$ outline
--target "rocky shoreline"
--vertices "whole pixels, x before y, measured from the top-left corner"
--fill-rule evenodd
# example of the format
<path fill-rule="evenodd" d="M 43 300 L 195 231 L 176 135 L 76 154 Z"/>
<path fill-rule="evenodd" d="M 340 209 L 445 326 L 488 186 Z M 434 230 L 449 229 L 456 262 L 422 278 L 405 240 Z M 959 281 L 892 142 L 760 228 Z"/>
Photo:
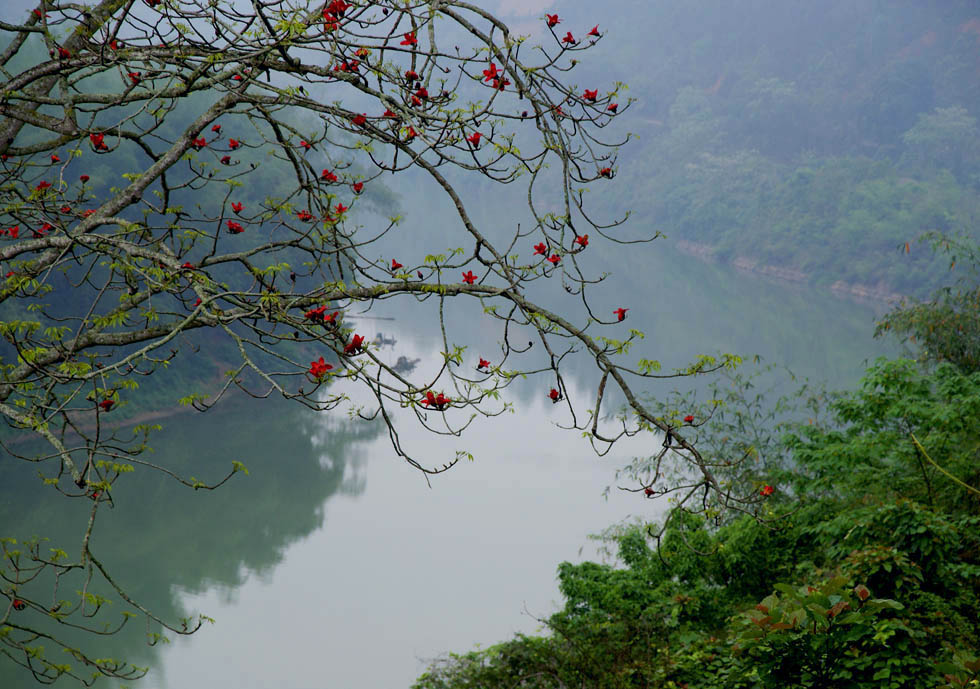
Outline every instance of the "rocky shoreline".
<path fill-rule="evenodd" d="M 838 280 L 828 287 L 835 294 L 858 301 L 892 305 L 902 301 L 906 296 L 892 291 L 883 285 L 871 285 Z M 802 285 L 811 284 L 811 275 L 801 270 L 766 264 L 747 256 L 736 256 L 729 264 L 738 270 L 748 272 L 773 280 Z M 680 252 L 708 262 L 717 262 L 713 247 L 709 244 L 677 239 L 673 244 Z"/>

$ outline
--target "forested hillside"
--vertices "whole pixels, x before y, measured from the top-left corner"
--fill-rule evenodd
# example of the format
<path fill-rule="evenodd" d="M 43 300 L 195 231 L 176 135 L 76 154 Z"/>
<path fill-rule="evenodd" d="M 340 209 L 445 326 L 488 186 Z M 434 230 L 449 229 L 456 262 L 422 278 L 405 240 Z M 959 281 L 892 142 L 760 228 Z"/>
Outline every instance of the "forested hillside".
<path fill-rule="evenodd" d="M 803 1 L 723 3 L 707 0 L 679 3 L 617 0 L 599 16 L 592 6 L 559 6 L 571 25 L 598 21 L 616 37 L 600 46 L 603 64 L 630 65 L 627 95 L 635 99 L 624 125 L 641 139 L 624 148 L 616 170 L 622 181 L 606 197 L 612 209 L 633 209 L 633 221 L 662 230 L 674 246 L 743 265 L 768 265 L 784 269 L 785 276 L 827 286 L 840 281 L 868 286 L 880 292 L 923 295 L 941 282 L 943 264 L 915 239 L 928 230 L 977 237 L 980 179 L 980 9 L 972 2 Z M 583 87 L 611 88 L 602 72 L 583 69 L 577 78 Z"/>

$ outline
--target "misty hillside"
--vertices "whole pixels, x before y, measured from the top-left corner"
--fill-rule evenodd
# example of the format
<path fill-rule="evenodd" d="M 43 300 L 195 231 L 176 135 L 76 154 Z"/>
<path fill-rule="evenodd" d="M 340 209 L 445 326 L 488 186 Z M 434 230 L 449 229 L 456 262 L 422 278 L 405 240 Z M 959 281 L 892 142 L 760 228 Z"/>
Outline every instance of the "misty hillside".
<path fill-rule="evenodd" d="M 840 0 L 725 3 L 707 0 L 683 2 L 615 0 L 602 8 L 575 4 L 557 5 L 570 29 L 598 24 L 607 37 L 575 72 L 582 87 L 612 89 L 611 78 L 622 78 L 630 87 L 620 98 L 636 98 L 623 125 L 640 138 L 622 150 L 618 181 L 606 196 L 612 209 L 632 208 L 632 222 L 651 225 L 665 233 L 674 246 L 736 264 L 777 267 L 788 277 L 826 286 L 841 281 L 887 292 L 921 294 L 937 284 L 948 265 L 914 240 L 929 230 L 978 237 L 980 173 L 980 7 L 971 2 L 891 2 Z"/>

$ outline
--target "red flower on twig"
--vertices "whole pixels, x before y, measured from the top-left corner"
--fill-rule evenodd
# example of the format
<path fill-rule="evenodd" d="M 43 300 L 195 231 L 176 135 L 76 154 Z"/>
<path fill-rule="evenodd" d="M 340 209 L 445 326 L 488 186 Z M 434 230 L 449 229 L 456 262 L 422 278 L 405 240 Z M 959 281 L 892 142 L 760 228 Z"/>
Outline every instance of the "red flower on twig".
<path fill-rule="evenodd" d="M 475 148 L 479 146 L 482 135 L 480 132 L 475 132 L 466 138 L 466 141 L 472 145 Z"/>
<path fill-rule="evenodd" d="M 26 607 L 26 603 L 22 600 L 18 598 L 14 598 L 12 602 L 12 607 L 17 611 L 23 611 Z"/>
<path fill-rule="evenodd" d="M 467 284 L 474 284 L 477 278 L 477 276 L 471 271 L 463 272 L 462 276 L 463 282 Z"/>
<path fill-rule="evenodd" d="M 594 103 L 596 101 L 598 93 L 597 89 L 590 90 L 586 89 L 583 96 L 584 100 Z"/>
<path fill-rule="evenodd" d="M 115 400 L 110 398 L 106 398 L 99 403 L 98 406 L 103 409 L 104 412 L 109 412 L 115 404 Z"/>
<path fill-rule="evenodd" d="M 560 23 L 558 14 L 546 14 L 546 20 L 548 28 L 552 28 Z"/>
<path fill-rule="evenodd" d="M 364 183 L 362 182 L 357 182 L 352 185 L 352 188 L 355 194 L 359 194 L 363 191 Z"/>
<path fill-rule="evenodd" d="M 321 174 L 321 180 L 328 182 L 334 183 L 338 182 L 338 178 L 336 174 L 328 169 L 324 169 Z"/>
<path fill-rule="evenodd" d="M 555 254 L 552 255 L 546 259 L 548 262 L 552 263 L 553 266 L 557 266 L 561 259 L 559 255 Z"/>
<path fill-rule="evenodd" d="M 312 378 L 319 382 L 327 375 L 328 371 L 332 370 L 333 366 L 325 361 L 322 356 L 316 361 L 311 362 L 310 368 L 308 372 Z"/>
<path fill-rule="evenodd" d="M 192 140 L 192 144 L 197 150 L 201 150 L 202 148 L 206 147 L 207 143 L 206 139 L 203 137 L 199 137 L 201 138 L 196 138 Z"/>
<path fill-rule="evenodd" d="M 391 259 L 391 271 L 393 272 L 400 269 L 404 267 L 403 264 L 402 264 L 395 259 Z"/>
<path fill-rule="evenodd" d="M 231 206 L 232 206 L 233 211 L 236 213 L 240 213 L 243 209 L 243 204 L 240 202 L 232 202 Z"/>
<path fill-rule="evenodd" d="M 215 133 L 220 134 L 221 129 L 222 125 L 220 124 L 216 124 L 212 126 L 211 131 Z"/>
<path fill-rule="evenodd" d="M 549 399 L 554 403 L 560 402 L 559 401 L 564 398 L 557 388 L 552 388 L 548 394 Z"/>
<path fill-rule="evenodd" d="M 363 350 L 364 336 L 354 334 L 351 340 L 344 348 L 344 354 L 349 356 L 358 354 Z"/>
<path fill-rule="evenodd" d="M 612 103 L 607 106 L 607 110 L 613 112 L 611 113 L 616 113 L 618 109 L 618 103 Z"/>
<path fill-rule="evenodd" d="M 226 155 L 220 159 L 221 164 L 225 165 L 229 165 L 231 163 L 231 159 L 230 156 Z"/>
<path fill-rule="evenodd" d="M 243 233 L 244 229 L 242 225 L 234 221 L 228 220 L 226 223 L 230 234 L 236 234 Z"/>
<path fill-rule="evenodd" d="M 600 36 L 598 29 L 598 25 L 596 25 L 589 31 L 587 35 L 589 36 L 593 36 L 598 37 Z"/>
<path fill-rule="evenodd" d="M 622 322 L 626 317 L 626 312 L 631 309 L 625 308 L 618 308 L 612 312 L 617 316 L 617 321 Z"/>
<path fill-rule="evenodd" d="M 613 172 L 610 167 L 606 167 L 599 170 L 599 175 L 611 179 L 613 176 Z"/>
<path fill-rule="evenodd" d="M 491 362 L 482 358 L 479 358 L 479 362 L 477 366 L 477 370 L 485 370 L 490 368 Z"/>
<path fill-rule="evenodd" d="M 400 43 L 400 45 L 409 46 L 417 46 L 418 42 L 414 32 L 409 32 L 404 34 L 403 39 Z"/>
<path fill-rule="evenodd" d="M 583 249 L 588 246 L 589 240 L 589 236 L 590 235 L 586 234 L 581 236 L 576 236 L 573 243 L 578 245 Z"/>
<path fill-rule="evenodd" d="M 695 417 L 692 415 L 688 415 L 684 417 L 684 422 L 687 423 L 691 423 L 693 422 Z"/>
<path fill-rule="evenodd" d="M 562 38 L 562 42 L 568 44 L 573 45 L 577 43 L 570 31 L 568 31 L 565 37 Z"/>
<path fill-rule="evenodd" d="M 763 486 L 763 487 L 760 491 L 760 496 L 767 497 L 773 494 L 774 490 L 772 486 L 767 484 Z"/>
<path fill-rule="evenodd" d="M 548 247 L 544 242 L 534 245 L 534 255 L 539 255 L 546 256 Z"/>
<path fill-rule="evenodd" d="M 229 142 L 229 147 L 234 150 L 241 146 L 241 142 L 240 141 L 230 137 Z"/>
<path fill-rule="evenodd" d="M 430 390 L 426 394 L 424 398 L 419 403 L 424 406 L 442 411 L 451 404 L 451 398 L 446 397 L 442 392 L 437 395 Z"/>
<path fill-rule="evenodd" d="M 358 114 L 351 118 L 352 124 L 356 126 L 363 126 L 366 124 L 367 120 L 366 114 Z"/>

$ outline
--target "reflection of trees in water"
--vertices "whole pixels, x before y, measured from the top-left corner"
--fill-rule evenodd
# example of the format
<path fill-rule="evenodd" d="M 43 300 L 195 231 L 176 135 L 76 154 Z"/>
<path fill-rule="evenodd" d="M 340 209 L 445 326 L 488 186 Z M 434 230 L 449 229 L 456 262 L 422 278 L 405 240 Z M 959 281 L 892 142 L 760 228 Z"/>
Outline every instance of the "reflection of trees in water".
<path fill-rule="evenodd" d="M 134 473 L 122 476 L 113 490 L 114 507 L 101 506 L 92 540 L 94 553 L 127 594 L 163 619 L 176 624 L 186 615 L 180 600 L 182 592 L 199 592 L 216 586 L 232 592 L 252 573 L 265 573 L 280 562 L 287 547 L 322 526 L 325 500 L 337 493 L 359 495 L 364 489 L 362 444 L 377 436 L 379 425 L 333 419 L 326 422 L 295 404 L 243 398 L 234 400 L 206 414 L 184 414 L 161 422 L 165 429 L 150 440 L 154 450 L 151 460 L 174 472 L 206 480 L 226 473 L 232 461 L 241 461 L 249 470 L 215 491 L 197 491 L 183 487 L 158 472 L 138 467 Z M 42 555 L 51 547 L 63 548 L 72 558 L 77 551 L 92 504 L 86 499 L 68 500 L 30 476 L 33 468 L 21 462 L 0 462 L 0 477 L 4 493 L 0 514 L 0 535 L 26 539 L 36 535 L 51 540 L 41 546 Z M 134 664 L 153 665 L 156 655 L 145 643 L 147 627 L 140 618 L 131 620 L 119 635 L 103 637 L 58 628 L 58 636 L 97 656 L 123 659 Z M 4 658 L 0 663 L 0 686 L 8 688 L 36 686 L 30 674 Z M 104 608 L 95 621 L 117 623 L 126 606 L 113 591 L 99 590 L 114 602 Z M 24 596 L 43 602 L 51 598 L 51 578 L 43 578 L 20 590 Z M 50 622 L 38 611 L 17 612 L 18 622 L 44 629 Z M 58 598 L 75 599 L 83 581 L 79 577 L 61 583 Z M 46 654 L 53 662 L 72 662 L 49 641 Z"/>

